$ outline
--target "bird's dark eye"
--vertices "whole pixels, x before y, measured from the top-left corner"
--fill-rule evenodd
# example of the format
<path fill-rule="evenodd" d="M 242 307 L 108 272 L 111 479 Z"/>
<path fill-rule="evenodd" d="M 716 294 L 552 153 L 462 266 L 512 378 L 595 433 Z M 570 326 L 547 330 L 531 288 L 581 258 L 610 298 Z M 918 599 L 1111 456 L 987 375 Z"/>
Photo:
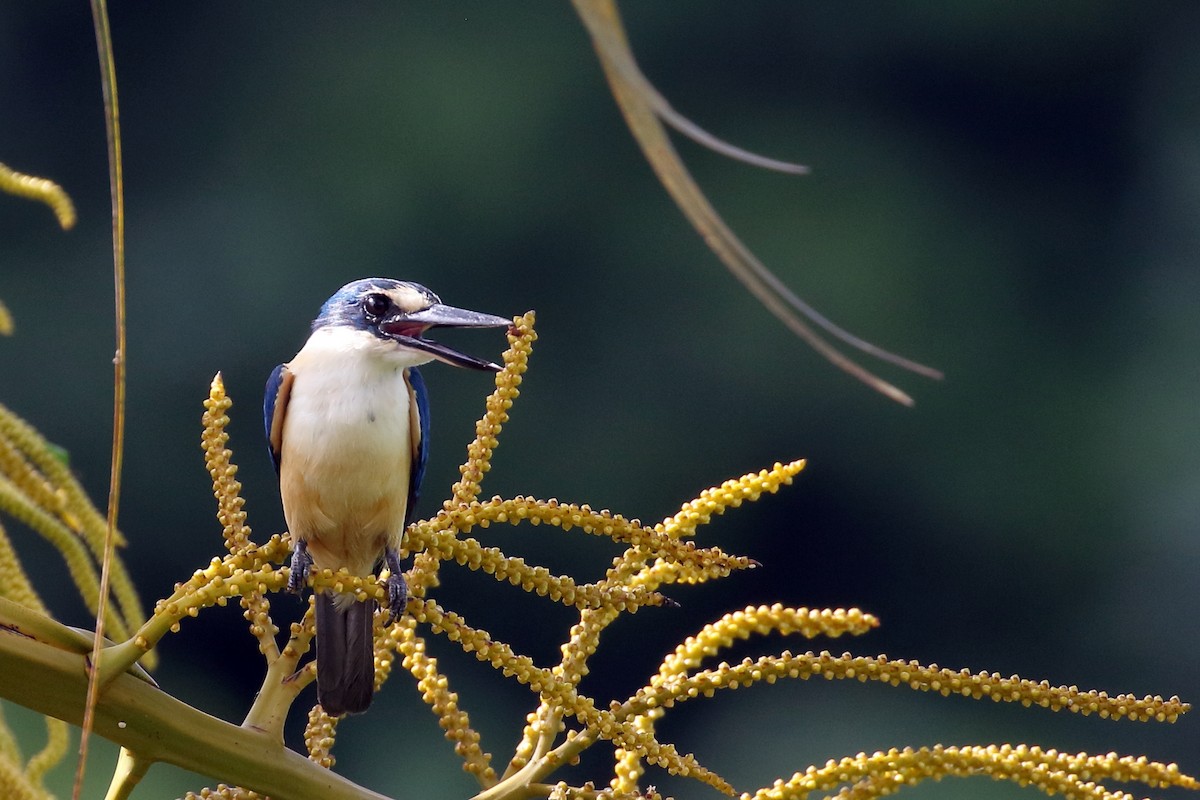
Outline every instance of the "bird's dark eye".
<path fill-rule="evenodd" d="M 373 293 L 367 295 L 362 302 L 363 308 L 367 315 L 374 317 L 380 317 L 386 314 L 391 305 L 389 298 L 385 295 L 377 293 Z"/>

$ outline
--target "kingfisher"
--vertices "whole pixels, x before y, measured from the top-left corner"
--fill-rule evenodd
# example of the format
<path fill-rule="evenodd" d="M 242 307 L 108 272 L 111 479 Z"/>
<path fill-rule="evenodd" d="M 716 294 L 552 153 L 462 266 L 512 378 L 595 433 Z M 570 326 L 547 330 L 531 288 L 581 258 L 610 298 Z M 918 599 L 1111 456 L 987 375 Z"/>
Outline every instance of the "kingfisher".
<path fill-rule="evenodd" d="M 435 359 L 454 366 L 496 372 L 501 366 L 460 352 L 424 337 L 434 327 L 490 328 L 510 326 L 512 320 L 441 304 L 437 295 L 419 284 L 386 278 L 366 278 L 347 283 L 325 302 L 311 327 L 311 336 L 291 361 L 275 368 L 265 386 L 264 421 L 292 546 L 288 591 L 298 592 L 306 585 L 310 569 L 346 569 L 355 576 L 371 575 L 381 560 L 387 568 L 387 602 L 390 619 L 402 614 L 408 598 L 398 553 L 405 528 L 412 521 L 427 458 L 429 418 L 426 388 L 416 367 Z M 361 712 L 370 705 L 374 689 L 373 624 L 376 602 L 326 590 L 316 595 L 318 702 L 330 716 Z"/>

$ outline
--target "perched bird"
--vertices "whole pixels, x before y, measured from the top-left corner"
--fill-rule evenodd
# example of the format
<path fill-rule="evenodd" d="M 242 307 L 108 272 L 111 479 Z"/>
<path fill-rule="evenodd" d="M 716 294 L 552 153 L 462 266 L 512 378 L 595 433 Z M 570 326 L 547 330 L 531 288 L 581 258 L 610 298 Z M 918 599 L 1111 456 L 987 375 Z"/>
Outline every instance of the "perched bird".
<path fill-rule="evenodd" d="M 424 383 L 415 367 L 435 359 L 460 367 L 496 371 L 501 368 L 423 337 L 432 327 L 503 327 L 512 324 L 508 319 L 443 305 L 435 294 L 416 283 L 372 277 L 345 284 L 322 307 L 306 343 L 291 361 L 275 368 L 267 382 L 263 417 L 270 449 L 278 475 L 284 513 L 293 546 L 288 590 L 301 591 L 311 569 L 345 569 L 357 576 L 371 575 L 381 558 L 388 568 L 388 610 L 392 616 L 402 615 L 408 596 L 397 555 L 405 528 L 412 518 L 427 457 L 428 407 Z M 322 591 L 316 597 L 318 703 L 332 716 L 363 711 L 370 705 L 374 687 L 373 630 L 374 601 L 357 602 L 353 595 Z"/>

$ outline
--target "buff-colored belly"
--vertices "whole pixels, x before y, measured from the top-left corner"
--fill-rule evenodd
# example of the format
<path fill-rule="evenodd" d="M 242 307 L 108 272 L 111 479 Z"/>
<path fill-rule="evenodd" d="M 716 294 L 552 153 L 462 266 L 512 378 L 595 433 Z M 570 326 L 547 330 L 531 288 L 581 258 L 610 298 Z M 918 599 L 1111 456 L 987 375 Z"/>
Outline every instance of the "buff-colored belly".
<path fill-rule="evenodd" d="M 370 574 L 386 547 L 398 548 L 402 537 L 409 488 L 412 454 L 409 432 L 408 394 L 400 370 L 362 376 L 357 381 L 317 379 L 298 371 L 288 407 L 280 464 L 280 484 L 285 516 L 293 541 L 305 541 L 317 569 L 345 567 L 356 576 Z"/>

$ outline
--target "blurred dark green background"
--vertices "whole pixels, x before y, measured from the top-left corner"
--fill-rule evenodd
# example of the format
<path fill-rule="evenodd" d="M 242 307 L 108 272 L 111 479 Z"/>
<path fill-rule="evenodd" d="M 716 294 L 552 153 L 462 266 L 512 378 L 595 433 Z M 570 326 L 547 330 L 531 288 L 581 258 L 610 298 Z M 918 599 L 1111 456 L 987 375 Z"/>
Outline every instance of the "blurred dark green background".
<path fill-rule="evenodd" d="M 126 554 L 148 605 L 222 549 L 198 442 L 201 402 L 217 369 L 234 399 L 232 435 L 253 526 L 264 537 L 283 526 L 258 410 L 265 375 L 298 349 L 319 303 L 346 280 L 374 274 L 419 280 L 454 304 L 505 315 L 536 308 L 541 342 L 484 492 L 562 497 L 656 521 L 707 486 L 782 459 L 810 458 L 794 487 L 717 520 L 700 539 L 759 559 L 766 568 L 705 587 L 675 589 L 680 611 L 647 610 L 610 630 L 585 687 L 603 701 L 634 691 L 676 642 L 722 612 L 762 602 L 864 607 L 884 625 L 864 640 L 813 643 L 1123 692 L 1200 697 L 1196 611 L 1200 462 L 1200 312 L 1200 6 L 1188 3 L 733 3 L 626 3 L 627 30 L 646 73 L 679 110 L 716 134 L 758 152 L 812 165 L 807 179 L 764 173 L 680 142 L 690 168 L 729 223 L 803 297 L 857 334 L 946 371 L 941 385 L 887 371 L 918 398 L 911 411 L 885 401 L 818 359 L 738 287 L 668 201 L 621 122 L 582 28 L 565 2 L 273 6 L 242 3 L 121 3 L 112 9 L 128 184 L 129 435 L 122 525 L 132 544 Z M 0 195 L 0 296 L 15 314 L 16 336 L 0 341 L 0 397 L 63 447 L 100 504 L 107 486 L 112 341 L 109 212 L 103 121 L 91 19 L 81 3 L 8 3 L 0 14 L 0 161 L 62 182 L 80 207 L 79 228 L 61 234 L 45 207 Z M 794 682 L 720 697 L 672 712 L 663 732 L 745 790 L 828 758 L 893 746 L 1023 741 L 1073 751 L 1142 753 L 1200 771 L 1196 719 L 1169 726 L 1112 722 L 861 685 Z M 406 797 L 466 797 L 472 788 L 406 675 L 396 674 L 369 714 L 342 725 L 338 769 L 380 791 Z M 208 612 L 163 644 L 163 688 L 226 719 L 240 720 L 261 677 L 262 664 L 235 608 Z M 571 620 L 566 612 L 475 575 L 448 577 L 439 599 L 548 664 Z M 489 384 L 486 377 L 430 366 L 435 435 L 424 509 L 433 510 L 454 478 Z M 436 651 L 501 765 L 518 735 L 532 697 L 438 640 Z M 616 549 L 579 535 L 527 528 L 485 532 L 487 541 L 587 580 L 599 576 Z M 75 624 L 89 624 L 51 549 L 20 530 L 18 546 L 58 615 Z M 1024 797 L 1015 787 L 955 781 L 910 792 L 911 797 Z M 164 766 L 135 797 L 174 796 L 205 782 Z M 499 333 L 475 332 L 445 338 L 479 355 L 500 353 Z M 711 795 L 652 771 L 648 780 L 688 798 Z M 113 754 L 104 750 L 90 773 L 99 787 Z M 810 645 L 756 641 L 747 654 Z"/>

